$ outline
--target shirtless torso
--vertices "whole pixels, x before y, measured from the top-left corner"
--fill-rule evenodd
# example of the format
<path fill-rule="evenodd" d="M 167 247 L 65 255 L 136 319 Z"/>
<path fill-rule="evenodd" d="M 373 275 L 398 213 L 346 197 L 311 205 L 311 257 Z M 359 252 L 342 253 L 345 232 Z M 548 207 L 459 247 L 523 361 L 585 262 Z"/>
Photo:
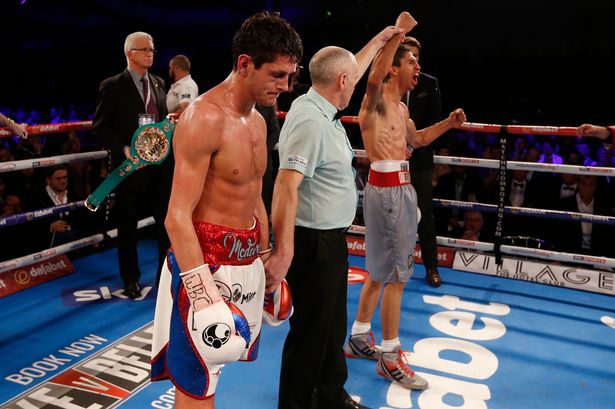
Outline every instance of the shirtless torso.
<path fill-rule="evenodd" d="M 166 363 L 164 347 L 168 344 L 168 354 L 195 355 L 182 366 L 168 369 L 178 386 L 175 403 L 178 408 L 213 408 L 213 400 L 200 400 L 214 395 L 219 373 L 219 364 L 242 359 L 252 360 L 251 347 L 258 344 L 265 284 L 265 274 L 262 262 L 268 256 L 257 251 L 270 247 L 267 216 L 261 195 L 262 178 L 265 171 L 267 158 L 265 120 L 254 108 L 256 102 L 272 106 L 278 94 L 287 89 L 288 77 L 295 70 L 297 60 L 281 55 L 274 62 L 264 63 L 256 70 L 247 55 L 240 55 L 237 68 L 221 83 L 196 99 L 183 113 L 176 127 L 173 142 L 175 170 L 170 201 L 165 224 L 172 244 L 171 265 L 161 276 L 161 288 L 169 286 L 176 274 L 183 280 L 177 298 L 184 290 L 187 297 L 181 307 L 175 307 L 170 296 L 172 288 L 159 291 L 155 324 L 157 361 Z M 191 340 L 169 338 L 170 311 L 184 311 L 190 309 L 184 319 Z M 204 334 L 213 323 L 228 325 L 228 340 L 217 348 L 210 347 Z M 230 291 L 223 292 L 236 283 L 251 296 L 252 303 L 231 306 Z M 210 372 L 191 383 L 187 373 Z M 192 346 L 186 352 L 180 349 L 183 344 Z M 244 314 L 237 319 L 236 310 Z M 239 328 L 247 328 L 248 336 Z M 261 222 L 255 225 L 255 217 Z"/>
<path fill-rule="evenodd" d="M 376 59 L 368 80 L 367 92 L 363 100 L 359 114 L 359 122 L 365 147 L 370 162 L 382 160 L 404 160 L 408 158 L 408 147 L 415 148 L 427 145 L 453 127 L 461 125 L 465 120 L 465 114 L 462 109 L 457 109 L 451 112 L 448 118 L 422 130 L 417 130 L 414 123 L 409 117 L 408 107 L 400 101 L 403 94 L 414 88 L 417 84 L 420 72 L 420 66 L 411 52 L 407 51 L 402 54 L 399 64 L 391 69 L 390 64 L 398 44 L 392 42 L 385 47 Z M 390 75 L 389 81 L 384 82 L 386 74 Z"/>
<path fill-rule="evenodd" d="M 183 271 L 203 264 L 203 259 L 196 235 L 192 225 L 192 219 L 233 228 L 248 228 L 253 225 L 255 215 L 261 222 L 261 244 L 268 247 L 267 214 L 261 198 L 261 180 L 266 167 L 266 125 L 264 119 L 254 108 L 255 102 L 272 105 L 279 94 L 286 89 L 288 76 L 295 70 L 296 64 L 288 57 L 280 57 L 271 63 L 266 63 L 258 70 L 251 74 L 255 79 L 250 81 L 234 72 L 225 81 L 199 97 L 184 111 L 175 131 L 173 148 L 176 162 L 174 179 L 166 225 L 173 248 Z"/>
<path fill-rule="evenodd" d="M 371 69 L 368 81 L 367 91 L 362 103 L 359 114 L 359 121 L 365 147 L 369 159 L 372 163 L 380 160 L 405 160 L 410 138 L 416 131 L 414 124 L 409 118 L 408 108 L 401 101 L 401 94 L 416 85 L 420 71 L 418 63 L 411 53 L 405 53 L 401 59 L 400 66 L 395 68 L 395 76 L 390 73 L 392 59 L 395 54 L 403 35 L 399 34 L 391 39 L 376 58 Z M 417 23 L 409 13 L 401 13 L 395 25 L 403 28 L 405 32 L 409 32 Z M 383 80 L 389 75 L 388 82 Z"/>
<path fill-rule="evenodd" d="M 359 115 L 361 131 L 364 143 L 370 162 L 382 160 L 406 160 L 407 142 L 406 136 L 407 132 L 408 110 L 405 105 L 400 102 L 384 97 L 380 101 L 376 109 L 369 109 L 364 102 Z"/>
<path fill-rule="evenodd" d="M 202 96 L 194 105 L 193 117 L 198 116 L 197 122 L 204 121 L 199 137 L 190 148 L 192 154 L 201 156 L 201 162 L 207 162 L 206 178 L 202 181 L 202 192 L 193 214 L 194 220 L 205 220 L 211 223 L 240 228 L 250 227 L 260 194 L 261 180 L 265 170 L 267 154 L 266 149 L 266 125 L 261 115 L 254 109 L 246 115 L 239 114 L 228 107 L 224 97 L 225 89 L 218 86 Z"/>

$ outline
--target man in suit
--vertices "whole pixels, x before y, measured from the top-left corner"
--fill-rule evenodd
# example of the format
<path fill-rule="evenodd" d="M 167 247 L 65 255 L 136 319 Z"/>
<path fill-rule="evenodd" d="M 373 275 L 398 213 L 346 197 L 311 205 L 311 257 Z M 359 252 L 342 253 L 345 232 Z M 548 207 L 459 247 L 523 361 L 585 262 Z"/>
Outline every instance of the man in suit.
<path fill-rule="evenodd" d="M 83 209 L 76 209 L 30 223 L 29 227 L 31 239 L 29 244 L 32 251 L 38 251 L 70 242 L 78 238 L 78 232 L 81 228 L 84 215 Z M 68 171 L 66 165 L 59 165 L 45 169 L 45 185 L 32 190 L 24 201 L 24 210 L 33 211 L 66 204 L 75 200 L 74 195 L 68 189 Z"/>
<path fill-rule="evenodd" d="M 595 223 L 564 221 L 560 227 L 561 231 L 566 231 L 565 235 L 558 235 L 555 241 L 561 251 L 599 256 L 613 257 L 612 245 L 613 227 L 605 224 Z M 613 216 L 613 213 L 603 195 L 598 193 L 598 177 L 593 175 L 578 175 L 577 194 L 560 200 L 558 208 L 563 211 L 576 212 L 598 215 Z"/>
<path fill-rule="evenodd" d="M 417 194 L 418 204 L 422 216 L 418 228 L 418 232 L 424 265 L 427 272 L 427 280 L 429 285 L 436 287 L 440 286 L 442 281 L 437 268 L 437 257 L 436 228 L 432 201 L 433 153 L 433 148 L 431 144 L 414 150 L 409 161 L 412 177 L 412 182 Z M 409 108 L 410 116 L 415 123 L 417 129 L 424 129 L 440 121 L 442 108 L 440 91 L 437 78 L 421 72 L 419 78 L 417 86 L 406 94 L 404 101 Z M 404 44 L 410 49 L 418 63 L 421 50 L 421 43 L 415 37 L 405 37 Z"/>
<path fill-rule="evenodd" d="M 105 79 L 100 86 L 93 126 L 93 132 L 111 152 L 113 169 L 127 159 L 134 160 L 130 154 L 130 146 L 134 131 L 143 124 L 142 119 L 152 122 L 158 122 L 167 115 L 165 82 L 159 77 L 147 72 L 153 63 L 155 51 L 152 36 L 143 32 L 136 32 L 127 36 L 123 47 L 127 62 L 127 69 L 115 76 Z M 169 197 L 174 162 L 171 155 L 159 166 L 147 166 L 129 175 L 116 189 L 116 201 L 114 210 L 117 218 L 118 236 L 118 254 L 120 274 L 125 286 L 124 291 L 127 296 L 134 299 L 141 295 L 139 281 L 141 274 L 138 263 L 137 244 L 137 221 L 144 212 L 149 210 L 156 220 L 159 257 L 159 271 L 170 243 L 163 226 Z"/>

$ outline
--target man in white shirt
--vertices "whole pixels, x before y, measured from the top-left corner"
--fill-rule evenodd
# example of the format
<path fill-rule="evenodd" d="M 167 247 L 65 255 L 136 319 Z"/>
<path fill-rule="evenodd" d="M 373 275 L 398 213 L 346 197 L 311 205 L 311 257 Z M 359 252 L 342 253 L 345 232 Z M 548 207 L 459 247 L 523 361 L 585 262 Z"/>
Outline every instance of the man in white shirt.
<path fill-rule="evenodd" d="M 190 74 L 190 69 L 191 65 L 189 59 L 184 55 L 177 55 L 169 61 L 169 77 L 172 83 L 166 97 L 167 108 L 169 113 L 181 113 L 198 95 L 198 87 L 196 83 L 192 78 Z"/>

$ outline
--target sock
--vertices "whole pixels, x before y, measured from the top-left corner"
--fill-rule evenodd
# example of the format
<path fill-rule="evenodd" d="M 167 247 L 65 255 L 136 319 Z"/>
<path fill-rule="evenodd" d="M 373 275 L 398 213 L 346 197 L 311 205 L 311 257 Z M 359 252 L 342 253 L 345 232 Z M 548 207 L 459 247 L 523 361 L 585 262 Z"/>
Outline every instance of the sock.
<path fill-rule="evenodd" d="M 354 335 L 368 333 L 371 329 L 371 323 L 367 323 L 359 322 L 355 320 L 352 326 L 351 331 L 351 336 Z"/>
<path fill-rule="evenodd" d="M 396 338 L 389 340 L 385 340 L 383 339 L 381 346 L 383 352 L 392 352 L 401 347 L 401 343 L 398 336 Z"/>

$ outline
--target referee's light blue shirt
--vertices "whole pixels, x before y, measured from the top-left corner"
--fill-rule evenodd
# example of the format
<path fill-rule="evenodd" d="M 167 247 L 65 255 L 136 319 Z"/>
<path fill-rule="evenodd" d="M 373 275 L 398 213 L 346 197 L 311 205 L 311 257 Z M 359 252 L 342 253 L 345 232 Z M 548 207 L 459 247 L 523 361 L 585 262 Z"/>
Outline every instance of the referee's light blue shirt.
<path fill-rule="evenodd" d="M 354 151 L 347 137 L 345 129 L 339 119 L 333 119 L 338 109 L 312 88 L 306 94 L 298 97 L 291 106 L 281 130 L 278 147 L 280 159 L 280 169 L 290 169 L 298 171 L 305 176 L 298 190 L 298 207 L 295 225 L 299 226 L 324 230 L 350 226 L 355 216 L 358 200 L 358 194 L 355 182 L 355 174 L 352 165 Z"/>

